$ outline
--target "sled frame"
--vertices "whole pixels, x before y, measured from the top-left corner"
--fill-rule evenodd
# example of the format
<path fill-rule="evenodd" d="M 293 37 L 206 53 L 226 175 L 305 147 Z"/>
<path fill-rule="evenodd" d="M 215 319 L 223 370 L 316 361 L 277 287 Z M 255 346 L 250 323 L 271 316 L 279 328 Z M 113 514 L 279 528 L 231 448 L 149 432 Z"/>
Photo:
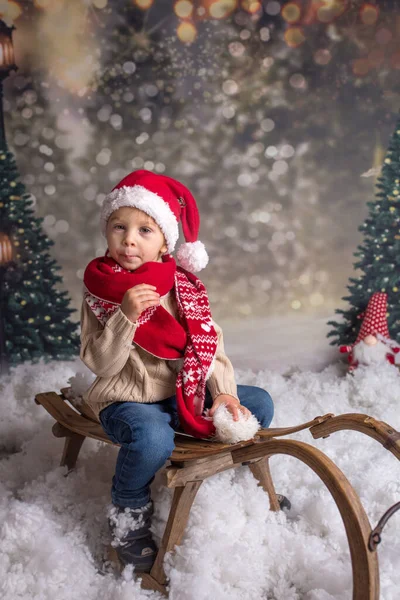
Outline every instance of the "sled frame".
<path fill-rule="evenodd" d="M 353 600 L 379 600 L 379 573 L 377 552 L 369 550 L 368 543 L 372 529 L 359 497 L 340 469 L 320 450 L 306 443 L 291 439 L 275 439 L 309 428 L 314 437 L 324 437 L 330 433 L 329 423 L 335 423 L 333 414 L 328 414 L 294 427 L 261 429 L 253 440 L 231 445 L 196 439 L 176 433 L 175 446 L 169 460 L 170 464 L 165 469 L 166 485 L 174 490 L 172 505 L 155 562 L 149 574 L 138 573 L 143 588 L 158 591 L 168 596 L 168 582 L 164 569 L 164 556 L 181 543 L 193 503 L 202 482 L 212 475 L 244 465 L 248 466 L 258 483 L 267 492 L 270 510 L 276 511 L 280 509 L 269 466 L 269 457 L 281 454 L 289 455 L 301 461 L 315 472 L 330 492 L 340 512 L 345 529 L 350 550 L 353 578 Z M 74 469 L 84 440 L 88 437 L 117 446 L 107 436 L 99 423 L 81 412 L 78 404 L 72 404 L 71 388 L 63 388 L 60 395 L 53 391 L 37 394 L 34 402 L 43 406 L 56 421 L 52 429 L 54 436 L 66 439 L 60 465 L 67 467 L 67 473 Z M 344 420 L 340 426 L 346 429 Z"/>

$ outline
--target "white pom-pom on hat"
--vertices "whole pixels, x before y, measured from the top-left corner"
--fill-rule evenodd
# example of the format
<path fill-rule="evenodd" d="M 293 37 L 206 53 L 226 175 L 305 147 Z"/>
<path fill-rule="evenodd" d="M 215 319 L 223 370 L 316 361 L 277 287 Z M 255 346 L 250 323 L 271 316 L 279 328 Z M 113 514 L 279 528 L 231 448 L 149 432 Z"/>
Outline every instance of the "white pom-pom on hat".
<path fill-rule="evenodd" d="M 213 421 L 216 431 L 215 437 L 212 439 L 228 444 L 232 444 L 252 439 L 260 428 L 260 424 L 253 414 L 245 415 L 239 410 L 238 413 L 238 420 L 234 422 L 233 417 L 224 404 L 221 404 L 215 411 L 213 417 Z"/>
<path fill-rule="evenodd" d="M 185 269 L 192 272 L 197 272 L 205 268 L 208 264 L 209 258 L 204 245 L 201 241 L 197 241 L 193 242 L 182 243 L 177 252 L 177 258 L 180 265 Z"/>

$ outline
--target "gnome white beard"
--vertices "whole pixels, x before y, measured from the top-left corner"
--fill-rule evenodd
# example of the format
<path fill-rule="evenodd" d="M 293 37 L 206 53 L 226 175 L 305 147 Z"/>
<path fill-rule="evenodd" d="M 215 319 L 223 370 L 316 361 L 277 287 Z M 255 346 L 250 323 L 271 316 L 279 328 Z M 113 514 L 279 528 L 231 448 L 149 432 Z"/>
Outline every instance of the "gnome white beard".
<path fill-rule="evenodd" d="M 360 364 L 369 365 L 373 365 L 381 363 L 384 363 L 386 359 L 386 354 L 391 351 L 385 344 L 379 341 L 374 345 L 369 345 L 362 341 L 353 347 L 353 356 L 356 361 Z"/>

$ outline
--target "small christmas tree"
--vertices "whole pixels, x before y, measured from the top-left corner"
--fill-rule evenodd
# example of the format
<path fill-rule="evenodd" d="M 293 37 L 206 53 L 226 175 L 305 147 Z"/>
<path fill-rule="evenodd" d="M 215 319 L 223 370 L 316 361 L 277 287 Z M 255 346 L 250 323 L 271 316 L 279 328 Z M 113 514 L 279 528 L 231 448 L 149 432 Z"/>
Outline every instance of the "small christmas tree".
<path fill-rule="evenodd" d="M 0 150 L 0 220 L 3 239 L 7 238 L 12 247 L 12 260 L 2 267 L 3 272 L 1 294 L 2 317 L 4 321 L 5 349 L 8 364 L 13 366 L 29 360 L 35 363 L 43 356 L 46 363 L 50 360 L 70 360 L 79 353 L 79 337 L 76 332 L 77 324 L 70 321 L 68 316 L 76 310 L 68 308 L 69 300 L 67 292 L 54 289 L 54 284 L 63 280 L 54 273 L 60 269 L 47 250 L 55 243 L 43 233 L 41 226 L 42 218 L 36 218 L 31 207 L 33 203 L 26 192 L 24 186 L 18 179 L 18 173 L 13 154 L 7 150 Z"/>
<path fill-rule="evenodd" d="M 393 340 L 400 341 L 400 180 L 400 119 L 399 119 L 383 164 L 381 175 L 377 178 L 377 186 L 376 201 L 368 203 L 369 209 L 369 215 L 359 229 L 365 236 L 365 241 L 354 254 L 358 259 L 354 266 L 363 272 L 358 278 L 350 278 L 351 283 L 347 287 L 351 294 L 342 299 L 349 302 L 351 306 L 348 310 L 336 310 L 343 318 L 342 322 L 331 321 L 327 322 L 335 328 L 328 333 L 328 337 L 335 337 L 331 344 L 352 344 L 356 340 L 361 323 L 361 318 L 371 296 L 375 292 L 386 292 L 388 296 L 387 309 L 387 316 L 389 332 Z"/>

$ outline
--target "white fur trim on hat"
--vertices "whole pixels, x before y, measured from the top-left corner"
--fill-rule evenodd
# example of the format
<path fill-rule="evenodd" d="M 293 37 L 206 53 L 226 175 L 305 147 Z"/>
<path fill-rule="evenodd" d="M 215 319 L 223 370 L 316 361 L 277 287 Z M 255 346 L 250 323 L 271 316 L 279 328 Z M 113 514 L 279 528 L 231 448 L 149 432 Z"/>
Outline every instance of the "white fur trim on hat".
<path fill-rule="evenodd" d="M 108 219 L 112 213 L 122 207 L 127 206 L 137 208 L 152 217 L 158 225 L 163 233 L 166 241 L 169 254 L 173 251 L 179 236 L 178 221 L 169 206 L 160 195 L 150 191 L 143 186 L 137 185 L 132 186 L 124 186 L 116 189 L 106 196 L 103 202 L 100 219 L 102 232 L 103 236 L 106 237 L 106 228 Z"/>
<path fill-rule="evenodd" d="M 181 244 L 177 252 L 177 258 L 180 265 L 185 269 L 192 272 L 197 272 L 205 268 L 208 263 L 209 258 L 204 245 L 201 241 L 197 241 L 193 242 L 189 242 Z"/>

